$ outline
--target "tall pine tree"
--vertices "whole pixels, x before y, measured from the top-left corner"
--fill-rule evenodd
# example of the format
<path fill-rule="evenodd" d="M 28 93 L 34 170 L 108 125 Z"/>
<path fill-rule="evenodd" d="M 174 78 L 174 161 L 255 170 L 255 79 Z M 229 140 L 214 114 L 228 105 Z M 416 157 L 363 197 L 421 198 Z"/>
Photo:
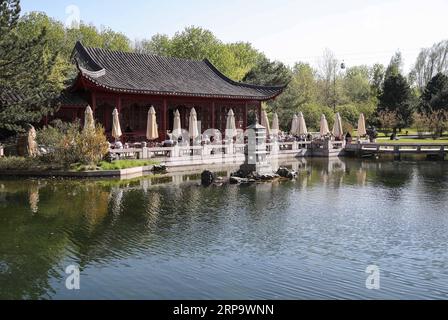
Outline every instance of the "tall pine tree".
<path fill-rule="evenodd" d="M 21 9 L 19 0 L 0 0 L 0 128 L 2 132 L 21 132 L 27 124 L 37 123 L 46 115 L 54 110 L 54 106 L 52 102 L 57 95 L 60 88 L 60 83 L 56 83 L 52 75 L 55 64 L 56 54 L 50 54 L 47 45 L 46 29 L 42 29 L 38 36 L 30 40 L 25 40 L 17 34 L 17 30 Z"/>
<path fill-rule="evenodd" d="M 420 112 L 429 113 L 433 111 L 441 110 L 448 111 L 448 77 L 442 73 L 437 73 L 428 83 L 421 97 L 420 106 L 419 105 Z"/>
<path fill-rule="evenodd" d="M 399 73 L 397 74 L 392 74 L 386 78 L 383 87 L 382 94 L 380 95 L 379 102 L 378 111 L 395 112 L 399 119 L 397 127 L 393 129 L 404 128 L 412 123 L 413 107 L 413 98 L 410 86 L 405 78 Z"/>

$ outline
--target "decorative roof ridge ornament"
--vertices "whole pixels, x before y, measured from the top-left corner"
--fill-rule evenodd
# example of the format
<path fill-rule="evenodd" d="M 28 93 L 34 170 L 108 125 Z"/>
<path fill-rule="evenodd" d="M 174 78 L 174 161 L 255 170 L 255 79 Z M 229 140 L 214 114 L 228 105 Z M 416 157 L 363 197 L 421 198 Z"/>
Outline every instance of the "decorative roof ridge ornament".
<path fill-rule="evenodd" d="M 79 66 L 80 71 L 84 74 L 82 75 L 86 75 L 92 78 L 99 78 L 106 75 L 106 71 L 107 70 L 103 69 L 96 71 L 91 71 Z"/>

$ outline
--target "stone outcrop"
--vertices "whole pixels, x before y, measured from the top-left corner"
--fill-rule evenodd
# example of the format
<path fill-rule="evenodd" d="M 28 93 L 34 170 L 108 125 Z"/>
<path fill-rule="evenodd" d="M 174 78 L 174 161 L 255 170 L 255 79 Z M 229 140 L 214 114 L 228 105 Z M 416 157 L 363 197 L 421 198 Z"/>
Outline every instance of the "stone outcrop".
<path fill-rule="evenodd" d="M 162 165 L 156 165 L 154 166 L 153 167 L 152 172 L 156 174 L 163 174 L 167 172 L 167 170 L 166 166 Z"/>
<path fill-rule="evenodd" d="M 231 184 L 244 184 L 255 183 L 256 181 L 255 179 L 243 178 L 235 176 L 231 176 L 229 182 Z"/>
<path fill-rule="evenodd" d="M 207 187 L 213 184 L 216 180 L 216 174 L 210 171 L 206 170 L 201 175 L 201 183 L 202 185 Z"/>
<path fill-rule="evenodd" d="M 277 174 L 278 175 L 283 178 L 290 179 L 292 180 L 297 178 L 297 173 L 294 171 L 293 171 L 283 167 L 278 169 Z"/>

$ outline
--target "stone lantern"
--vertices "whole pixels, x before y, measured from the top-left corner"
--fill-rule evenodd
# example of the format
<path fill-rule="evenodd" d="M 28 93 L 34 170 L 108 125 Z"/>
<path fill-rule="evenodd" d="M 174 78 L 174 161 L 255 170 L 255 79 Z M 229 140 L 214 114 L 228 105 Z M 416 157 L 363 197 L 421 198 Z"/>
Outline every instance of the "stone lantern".
<path fill-rule="evenodd" d="M 253 173 L 260 175 L 273 175 L 273 170 L 267 156 L 268 155 L 266 141 L 267 137 L 266 128 L 262 126 L 257 122 L 247 128 L 248 136 L 248 144 L 246 147 L 245 152 L 246 158 L 245 163 L 241 166 L 240 171 L 246 175 Z"/>

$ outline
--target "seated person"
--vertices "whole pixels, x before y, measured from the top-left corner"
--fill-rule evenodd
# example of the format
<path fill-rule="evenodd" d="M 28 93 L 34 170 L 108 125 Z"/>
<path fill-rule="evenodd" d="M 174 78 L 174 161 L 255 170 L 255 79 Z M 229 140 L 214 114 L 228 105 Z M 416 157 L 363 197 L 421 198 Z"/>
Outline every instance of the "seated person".
<path fill-rule="evenodd" d="M 399 139 L 396 133 L 393 133 L 390 138 L 391 141 L 398 141 Z"/>
<path fill-rule="evenodd" d="M 346 133 L 345 139 L 346 143 L 350 144 L 352 141 L 352 136 L 349 131 L 348 133 L 347 131 L 347 135 Z"/>

